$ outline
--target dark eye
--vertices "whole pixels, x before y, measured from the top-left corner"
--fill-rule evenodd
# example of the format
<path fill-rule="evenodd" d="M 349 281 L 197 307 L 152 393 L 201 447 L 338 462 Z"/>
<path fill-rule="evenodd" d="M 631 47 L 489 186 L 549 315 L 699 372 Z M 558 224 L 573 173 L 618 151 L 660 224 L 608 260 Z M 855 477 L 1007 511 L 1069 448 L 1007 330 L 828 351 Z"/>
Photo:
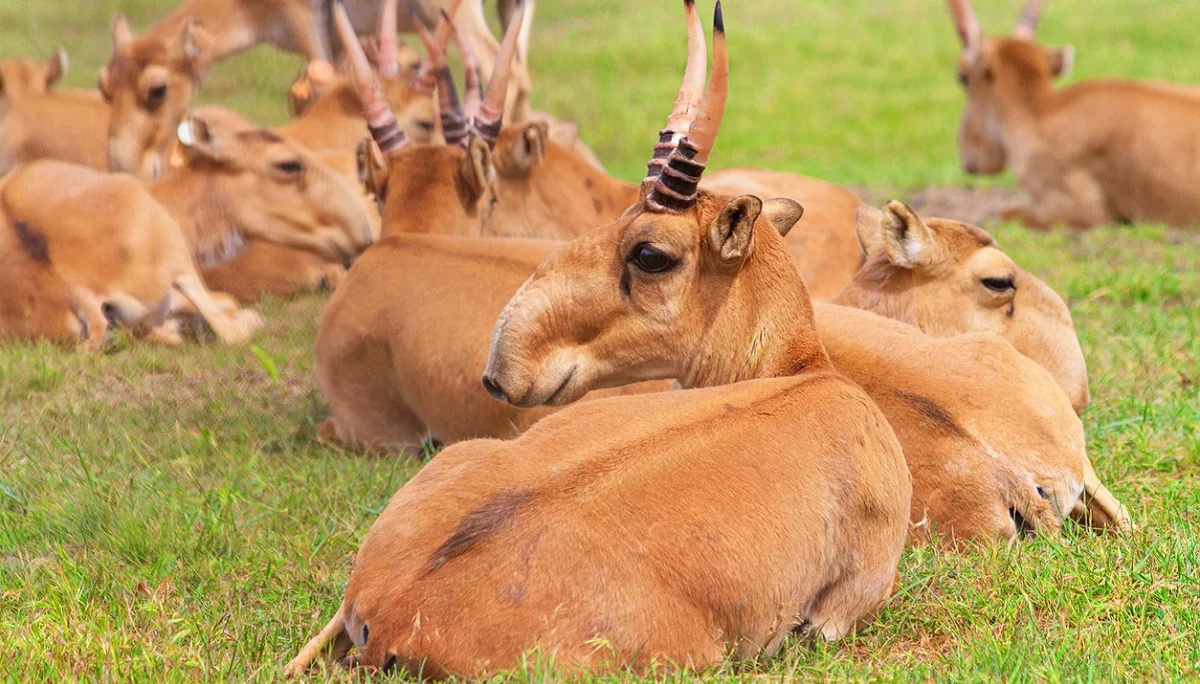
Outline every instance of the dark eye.
<path fill-rule="evenodd" d="M 288 175 L 295 175 L 300 174 L 303 170 L 303 164 L 297 160 L 288 160 L 286 161 L 279 162 L 274 165 L 275 169 L 281 173 Z"/>
<path fill-rule="evenodd" d="M 167 86 L 164 84 L 152 87 L 147 91 L 146 98 L 147 104 L 151 107 L 155 107 L 162 103 L 166 96 L 167 90 Z"/>
<path fill-rule="evenodd" d="M 990 290 L 998 293 L 1002 293 L 1010 291 L 1015 291 L 1016 287 L 1012 278 L 1008 276 L 1003 277 L 989 278 L 982 278 L 980 283 Z"/>
<path fill-rule="evenodd" d="M 957 78 L 961 85 L 965 88 L 968 84 L 968 76 L 965 71 L 957 73 Z"/>
<path fill-rule="evenodd" d="M 641 270 L 648 273 L 659 273 L 664 272 L 672 268 L 677 264 L 676 260 L 648 244 L 640 243 L 631 252 L 628 260 Z"/>

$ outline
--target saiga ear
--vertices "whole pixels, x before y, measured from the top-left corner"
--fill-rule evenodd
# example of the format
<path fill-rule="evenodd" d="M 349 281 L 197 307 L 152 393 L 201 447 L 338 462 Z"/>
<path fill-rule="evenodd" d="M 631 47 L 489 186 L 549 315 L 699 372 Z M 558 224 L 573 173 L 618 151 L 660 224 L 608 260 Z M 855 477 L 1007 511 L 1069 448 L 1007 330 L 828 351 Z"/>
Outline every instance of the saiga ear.
<path fill-rule="evenodd" d="M 891 200 L 885 206 L 883 213 L 882 228 L 883 247 L 891 262 L 901 267 L 910 269 L 933 263 L 939 248 L 930 229 L 912 209 L 902 202 Z"/>
<path fill-rule="evenodd" d="M 46 69 L 46 88 L 49 89 L 67 73 L 69 62 L 67 54 L 64 48 L 59 47 L 47 62 Z"/>
<path fill-rule="evenodd" d="M 578 123 L 571 121 L 556 121 L 549 125 L 549 139 L 555 143 L 567 149 L 573 149 L 579 139 L 580 133 L 580 129 Z"/>
<path fill-rule="evenodd" d="M 729 267 L 739 267 L 751 250 L 753 240 L 754 224 L 763 211 L 763 202 L 757 196 L 743 195 L 730 200 L 723 208 L 709 228 L 709 245 L 719 263 Z"/>
<path fill-rule="evenodd" d="M 495 172 L 490 149 L 487 143 L 477 136 L 471 136 L 468 141 L 467 149 L 460 170 L 459 176 L 467 191 L 467 207 L 473 207 L 487 193 L 495 177 Z"/>
<path fill-rule="evenodd" d="M 111 41 L 114 52 L 130 43 L 135 39 L 126 17 L 122 14 L 117 14 L 113 20 L 110 29 Z"/>
<path fill-rule="evenodd" d="M 786 198 L 774 198 L 763 203 L 762 214 L 783 237 L 787 235 L 802 217 L 804 212 L 803 207 L 796 201 Z"/>
<path fill-rule="evenodd" d="M 857 242 L 864 256 L 870 256 L 884 251 L 883 232 L 883 213 L 874 207 L 863 203 L 856 211 L 856 225 L 855 230 Z"/>
<path fill-rule="evenodd" d="M 1065 78 L 1069 76 L 1072 70 L 1075 59 L 1075 50 L 1073 46 L 1069 45 L 1056 48 L 1052 48 L 1048 50 L 1048 57 L 1052 76 L 1056 78 Z"/>
<path fill-rule="evenodd" d="M 382 201 L 386 196 L 389 168 L 387 162 L 374 140 L 369 137 L 359 143 L 356 150 L 357 168 L 358 179 L 365 189 L 377 199 Z"/>
<path fill-rule="evenodd" d="M 177 139 L 191 158 L 205 158 L 218 163 L 230 161 L 233 157 L 236 147 L 232 132 L 195 114 L 189 114 L 179 126 L 177 130 Z"/>
<path fill-rule="evenodd" d="M 215 40 L 213 36 L 192 19 L 188 19 L 184 23 L 180 36 L 180 55 L 188 65 L 193 77 L 200 78 L 211 63 Z"/>
<path fill-rule="evenodd" d="M 505 172 L 523 176 L 531 173 L 534 168 L 541 164 L 545 156 L 550 127 L 546 121 L 533 121 L 523 125 L 511 145 L 507 146 L 504 152 L 505 158 L 501 167 Z"/>

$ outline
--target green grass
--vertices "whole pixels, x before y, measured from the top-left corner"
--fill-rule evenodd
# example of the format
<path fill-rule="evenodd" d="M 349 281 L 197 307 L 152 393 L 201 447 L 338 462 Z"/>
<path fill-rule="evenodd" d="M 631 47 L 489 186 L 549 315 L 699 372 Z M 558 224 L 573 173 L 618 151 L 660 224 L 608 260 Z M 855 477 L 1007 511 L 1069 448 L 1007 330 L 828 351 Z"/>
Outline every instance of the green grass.
<path fill-rule="evenodd" d="M 39 345 L 0 349 L 0 675 L 19 682 L 82 679 L 270 679 L 336 608 L 358 543 L 381 507 L 420 464 L 340 453 L 312 442 L 325 407 L 311 380 L 315 326 L 323 300 L 316 296 L 261 306 L 271 325 L 255 341 L 257 349 L 196 345 L 176 351 L 129 343 L 90 358 Z M 1094 401 L 1085 416 L 1090 454 L 1102 476 L 1135 515 L 1141 530 L 1128 536 L 1096 536 L 1071 527 L 1064 538 L 946 555 L 927 548 L 910 551 L 903 562 L 904 589 L 872 628 L 851 640 L 817 648 L 793 644 L 781 659 L 749 668 L 747 674 L 820 678 L 1091 680 L 1193 679 L 1200 676 L 1200 309 L 1200 240 L 1151 226 L 1103 229 L 1084 235 L 1031 235 L 1010 225 L 994 228 L 1009 253 L 1069 298 L 1089 365 Z M 955 37 L 939 0 L 731 1 L 725 6 L 733 61 L 733 90 L 714 165 L 760 164 L 878 189 L 970 182 L 958 172 L 952 132 L 962 98 L 953 76 Z M 617 175 L 637 179 L 679 81 L 683 41 L 676 2 L 543 1 L 534 46 L 535 106 L 580 121 L 584 136 Z M 1062 0 L 1050 4 L 1041 33 L 1047 41 L 1074 43 L 1079 53 L 1075 78 L 1115 74 L 1200 83 L 1200 46 L 1192 3 L 1181 0 Z M 69 84 L 89 87 L 108 53 L 107 20 L 120 4 L 140 30 L 172 3 L 165 0 L 0 1 L 0 30 L 6 55 L 46 54 L 62 43 L 74 58 Z M 215 69 L 203 94 L 268 124 L 284 120 L 286 87 L 300 60 L 261 48 Z M 978 2 L 986 27 L 1010 29 L 1019 2 Z M 517 679 L 546 678 L 538 669 Z"/>

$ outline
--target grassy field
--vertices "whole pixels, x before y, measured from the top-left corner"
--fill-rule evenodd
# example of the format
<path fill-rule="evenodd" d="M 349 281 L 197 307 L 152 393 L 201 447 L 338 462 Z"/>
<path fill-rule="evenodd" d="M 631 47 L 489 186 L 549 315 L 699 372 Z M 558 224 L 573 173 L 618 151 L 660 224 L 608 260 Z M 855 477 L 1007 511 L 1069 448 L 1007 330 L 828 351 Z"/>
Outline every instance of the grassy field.
<path fill-rule="evenodd" d="M 420 468 L 418 463 L 345 454 L 313 443 L 314 427 L 326 410 L 311 380 L 315 327 L 323 300 L 315 296 L 261 306 L 271 325 L 248 349 L 199 344 L 175 351 L 128 343 L 91 358 L 39 345 L 0 349 L 0 676 L 14 681 L 270 679 L 336 608 L 359 540 L 391 494 Z M 1063 537 L 951 555 L 924 548 L 911 550 L 902 562 L 903 590 L 871 629 L 846 642 L 813 648 L 796 643 L 780 659 L 719 676 L 912 679 L 1133 680 L 1200 678 L 1200 308 L 1200 239 L 1152 226 L 1101 229 L 1085 235 L 1032 235 L 1012 226 L 992 227 L 1009 253 L 1068 297 L 1089 363 L 1094 402 L 1085 415 L 1090 455 L 1101 475 L 1135 515 L 1141 529 L 1127 536 L 1096 536 L 1071 526 Z M 753 0 L 725 5 L 733 65 L 733 93 L 713 165 L 755 164 L 823 176 L 835 181 L 905 194 L 931 184 L 974 184 L 958 172 L 952 131 L 962 99 L 951 68 L 958 46 L 939 0 Z M 543 1 L 534 42 L 535 106 L 581 122 L 584 137 L 618 176 L 637 178 L 672 99 L 682 67 L 682 34 L 676 2 Z M 1200 84 L 1200 41 L 1191 0 L 1064 0 L 1050 4 L 1041 34 L 1047 42 L 1073 42 L 1079 54 L 1075 78 L 1114 74 Z M 0 0 L 3 55 L 48 54 L 61 43 L 74 59 L 68 83 L 89 88 L 108 51 L 107 22 L 120 6 L 140 30 L 174 3 L 169 0 L 95 0 L 87 2 Z M 263 49 L 219 66 L 203 95 L 269 124 L 285 117 L 284 91 L 300 60 Z M 985 27 L 1007 31 L 1019 10 L 1018 2 L 978 1 Z M 547 679 L 536 669 L 515 679 Z"/>

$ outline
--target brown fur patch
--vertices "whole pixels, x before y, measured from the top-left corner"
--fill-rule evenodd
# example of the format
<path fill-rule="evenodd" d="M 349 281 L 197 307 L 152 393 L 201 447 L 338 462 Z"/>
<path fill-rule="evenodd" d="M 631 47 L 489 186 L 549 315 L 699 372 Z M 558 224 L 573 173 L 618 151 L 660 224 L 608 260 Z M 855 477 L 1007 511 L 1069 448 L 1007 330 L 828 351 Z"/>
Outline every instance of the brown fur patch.
<path fill-rule="evenodd" d="M 535 493 L 531 490 L 514 491 L 510 490 L 497 493 L 488 501 L 468 513 L 462 518 L 453 534 L 430 556 L 423 573 L 426 575 L 442 567 L 449 561 L 464 554 L 506 526 L 528 502 Z"/>
<path fill-rule="evenodd" d="M 915 412 L 936 428 L 958 437 L 969 438 L 971 437 L 956 419 L 935 402 L 926 397 L 901 390 L 893 390 L 892 395 L 904 402 Z"/>
<path fill-rule="evenodd" d="M 428 255 L 459 260 L 469 260 L 474 264 L 487 265 L 501 270 L 520 274 L 528 278 L 536 264 L 531 267 L 529 262 L 518 257 L 510 257 L 502 254 L 494 253 L 460 251 L 458 247 L 418 242 L 413 240 L 396 240 L 390 236 L 379 241 L 375 248 L 391 247 L 402 251 L 406 256 L 421 255 Z"/>
<path fill-rule="evenodd" d="M 35 262 L 50 265 L 50 258 L 45 234 L 30 227 L 25 222 L 17 221 L 12 225 L 22 248 Z"/>

